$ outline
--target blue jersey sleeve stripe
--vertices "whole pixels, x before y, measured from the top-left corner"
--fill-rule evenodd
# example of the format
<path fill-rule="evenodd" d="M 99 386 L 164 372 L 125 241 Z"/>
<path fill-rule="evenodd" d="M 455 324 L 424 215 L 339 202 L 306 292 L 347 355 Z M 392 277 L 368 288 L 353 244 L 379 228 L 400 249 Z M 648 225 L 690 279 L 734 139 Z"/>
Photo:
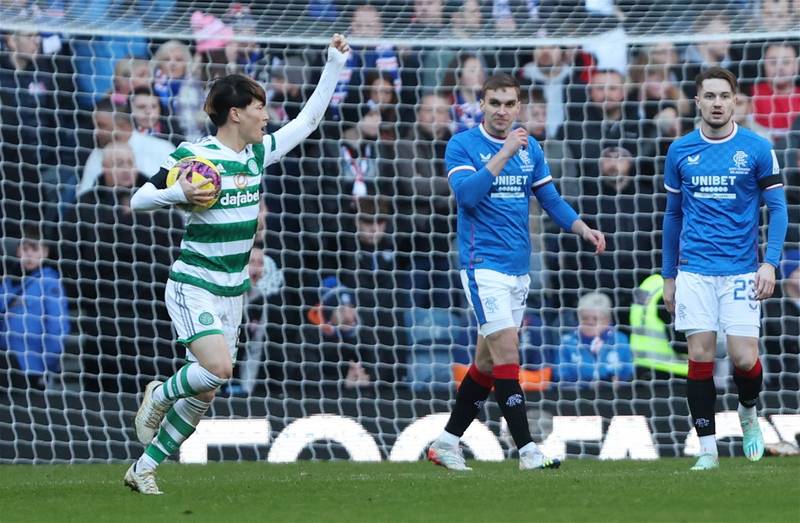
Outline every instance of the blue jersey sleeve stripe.
<path fill-rule="evenodd" d="M 677 193 L 680 194 L 681 192 L 680 190 L 672 187 L 666 184 L 664 184 L 665 189 L 673 193 Z"/>
<path fill-rule="evenodd" d="M 552 177 L 553 176 L 549 175 L 539 180 L 535 181 L 532 185 L 533 189 L 550 182 L 551 180 L 552 182 Z"/>
<path fill-rule="evenodd" d="M 448 173 L 448 178 L 453 174 L 456 172 L 463 170 L 469 170 L 475 172 L 478 170 L 475 167 L 466 165 L 461 165 L 463 166 L 458 166 L 451 169 Z"/>

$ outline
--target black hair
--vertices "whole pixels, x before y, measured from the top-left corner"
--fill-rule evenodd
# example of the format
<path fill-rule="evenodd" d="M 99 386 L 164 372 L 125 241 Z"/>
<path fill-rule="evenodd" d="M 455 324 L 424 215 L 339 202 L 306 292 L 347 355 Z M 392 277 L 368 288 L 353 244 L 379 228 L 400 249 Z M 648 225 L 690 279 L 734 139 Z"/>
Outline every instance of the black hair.
<path fill-rule="evenodd" d="M 245 108 L 255 100 L 266 104 L 266 95 L 262 86 L 252 78 L 239 74 L 231 74 L 215 81 L 212 85 L 205 103 L 204 109 L 215 126 L 219 128 L 227 123 L 230 108 Z"/>

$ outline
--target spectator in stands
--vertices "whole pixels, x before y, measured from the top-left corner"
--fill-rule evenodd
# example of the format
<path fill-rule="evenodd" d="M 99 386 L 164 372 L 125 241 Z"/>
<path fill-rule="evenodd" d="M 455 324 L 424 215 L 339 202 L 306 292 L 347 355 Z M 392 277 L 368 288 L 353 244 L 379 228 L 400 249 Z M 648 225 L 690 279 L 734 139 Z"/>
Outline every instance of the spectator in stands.
<path fill-rule="evenodd" d="M 322 249 L 323 263 L 322 278 L 334 276 L 338 284 L 353 290 L 359 305 L 359 323 L 363 328 L 359 330 L 360 353 L 364 359 L 367 349 L 375 352 L 374 360 L 379 362 L 377 376 L 386 381 L 393 381 L 401 370 L 396 367 L 404 355 L 403 348 L 407 343 L 403 313 L 410 307 L 408 246 L 402 245 L 402 236 L 395 235 L 390 218 L 388 200 L 377 196 L 363 196 L 356 200 L 355 213 L 339 217 L 340 228 L 335 235 L 327 237 Z"/>
<path fill-rule="evenodd" d="M 449 29 L 450 35 L 455 38 L 461 39 L 486 38 L 491 34 L 485 28 L 480 0 L 464 0 L 451 17 Z"/>
<path fill-rule="evenodd" d="M 170 265 L 176 254 L 182 223 L 179 211 L 133 212 L 130 206 L 130 199 L 135 189 L 145 183 L 149 178 L 137 170 L 132 147 L 123 141 L 113 141 L 101 150 L 102 171 L 93 189 L 82 194 L 62 225 L 62 258 L 78 260 L 70 277 L 77 281 L 79 287 L 73 290 L 77 299 L 80 331 L 86 338 L 82 346 L 84 352 L 94 356 L 85 377 L 91 381 L 84 384 L 92 389 L 138 391 L 141 385 L 165 370 L 158 365 L 170 364 L 175 352 L 171 344 L 158 341 L 171 339 L 170 322 L 166 309 L 155 297 L 164 290 L 159 282 L 166 281 Z"/>
<path fill-rule="evenodd" d="M 216 79 L 226 75 L 240 73 L 240 67 L 238 63 L 238 42 L 232 40 L 234 32 L 218 18 L 212 15 L 196 11 L 192 15 L 191 23 L 194 34 L 197 39 L 196 52 L 190 69 L 185 76 L 178 93 L 173 102 L 174 116 L 187 141 L 194 141 L 211 134 L 213 130 L 211 121 L 204 110 L 205 101 L 211 84 Z"/>
<path fill-rule="evenodd" d="M 492 5 L 492 18 L 494 22 L 494 28 L 495 32 L 500 33 L 506 32 L 508 33 L 516 31 L 518 27 L 516 18 L 509 0 L 493 0 Z"/>
<path fill-rule="evenodd" d="M 563 128 L 559 126 L 555 135 L 549 134 L 547 123 L 548 119 L 548 107 L 543 90 L 538 87 L 531 86 L 522 90 L 520 96 L 522 106 L 519 118 L 519 123 L 526 128 L 530 135 L 539 142 L 545 153 L 552 176 L 561 183 L 560 189 L 564 195 L 571 196 L 577 195 L 577 187 L 568 189 L 565 184 L 576 185 L 574 170 L 563 168 L 563 160 L 565 156 L 565 149 L 563 141 Z M 568 182 L 565 176 L 569 178 Z"/>
<path fill-rule="evenodd" d="M 757 123 L 770 130 L 774 142 L 785 139 L 785 135 L 789 130 L 794 119 L 800 116 L 800 88 L 797 84 L 798 74 L 798 53 L 795 46 L 787 43 L 771 43 L 766 48 L 763 61 L 763 80 L 755 83 L 752 98 L 754 118 Z"/>
<path fill-rule="evenodd" d="M 752 99 L 748 94 L 739 92 L 736 97 L 736 101 L 733 118 L 737 125 L 749 129 L 767 140 L 771 140 L 770 130 L 755 121 Z"/>
<path fill-rule="evenodd" d="M 412 105 L 416 103 L 416 95 L 415 88 L 420 86 L 431 89 L 438 87 L 439 70 L 447 67 L 447 62 L 444 62 L 438 49 L 422 48 L 404 48 L 400 50 L 401 72 L 401 83 L 403 87 L 403 102 Z M 447 33 L 445 23 L 443 0 L 414 0 L 412 18 L 403 35 L 409 38 L 418 39 L 445 37 Z"/>
<path fill-rule="evenodd" d="M 389 131 L 394 133 L 395 129 L 394 123 L 399 119 L 398 108 L 399 101 L 392 76 L 385 72 L 372 72 L 366 75 L 366 80 L 362 88 L 357 91 L 351 91 L 351 95 L 342 108 L 342 116 L 346 122 L 357 122 L 360 113 L 365 110 L 369 112 L 376 111 L 380 114 L 383 132 Z"/>
<path fill-rule="evenodd" d="M 484 3 L 491 8 L 491 16 L 497 31 L 529 30 L 531 34 L 541 37 L 545 31 L 540 19 L 540 10 L 543 5 L 548 3 L 547 0 L 542 1 L 518 0 L 492 0 Z M 570 5 L 568 9 L 577 11 L 580 7 L 581 1 Z"/>
<path fill-rule="evenodd" d="M 155 93 L 149 85 L 144 87 L 138 87 L 130 94 L 130 104 L 132 116 L 136 132 L 171 142 L 177 145 L 183 140 L 182 135 L 170 124 L 171 120 L 162 115 L 162 108 L 159 97 Z"/>
<path fill-rule="evenodd" d="M 120 31 L 110 30 L 108 34 L 94 34 L 86 38 L 74 37 L 70 39 L 70 47 L 74 55 L 72 59 L 76 75 L 70 79 L 71 86 L 69 93 L 77 99 L 82 109 L 91 111 L 97 101 L 107 96 L 113 89 L 114 66 L 116 62 L 134 57 L 146 59 L 150 57 L 149 39 L 145 36 L 132 36 L 146 34 L 142 17 L 134 18 L 121 14 L 115 6 L 115 20 L 105 25 L 109 29 L 114 26 L 125 29 Z M 80 14 L 72 10 L 90 7 L 99 3 L 98 2 L 73 2 L 70 15 L 80 19 Z M 160 13 L 164 12 L 160 9 L 154 9 Z M 129 34 L 121 34 L 129 30 Z M 111 7 L 107 3 L 105 8 Z M 92 11 L 92 15 L 98 14 Z"/>
<path fill-rule="evenodd" d="M 267 379 L 280 381 L 283 375 L 281 365 L 284 360 L 282 346 L 284 321 L 280 309 L 281 302 L 280 291 L 283 284 L 283 275 L 273 259 L 264 253 L 264 244 L 257 239 L 250 251 L 248 269 L 252 288 L 245 294 L 243 327 L 240 338 L 243 343 L 246 356 L 237 360 L 241 362 L 238 366 L 238 392 L 235 385 L 231 387 L 233 394 L 252 395 L 260 381 L 259 377 L 263 372 Z M 266 356 L 268 369 L 264 369 Z"/>
<path fill-rule="evenodd" d="M 636 170 L 636 163 L 631 152 L 623 147 L 613 146 L 603 149 L 597 162 L 598 177 L 584 176 L 579 178 L 580 195 L 577 199 L 576 208 L 591 226 L 607 233 L 607 252 L 600 256 L 582 251 L 577 241 L 551 234 L 546 236 L 545 264 L 550 272 L 547 287 L 555 291 L 552 296 L 562 307 L 575 308 L 579 290 L 602 290 L 612 295 L 618 315 L 614 323 L 622 324 L 633 298 L 632 291 L 640 281 L 652 273 L 659 260 L 657 256 L 660 239 L 656 218 L 665 207 L 664 198 L 656 195 L 652 177 L 639 175 Z"/>
<path fill-rule="evenodd" d="M 132 93 L 138 89 L 151 88 L 153 81 L 152 73 L 149 61 L 132 57 L 117 60 L 114 69 L 114 76 L 112 80 L 112 89 L 109 93 L 112 102 L 117 105 L 123 105 L 127 103 Z"/>
<path fill-rule="evenodd" d="M 46 60 L 39 60 L 41 38 L 38 33 L 22 32 L 9 32 L 4 37 L 5 46 L 0 55 L 0 119 L 2 123 L 2 159 L 5 164 L 15 164 L 3 169 L 7 176 L 12 170 L 25 169 L 24 163 L 31 167 L 42 165 L 58 165 L 58 159 L 55 148 L 57 143 L 56 132 L 59 123 L 55 117 L 56 102 L 54 95 L 56 88 L 52 72 Z M 31 174 L 20 172 L 17 181 L 24 178 L 34 181 Z"/>
<path fill-rule="evenodd" d="M 586 388 L 599 381 L 631 381 L 634 377 L 633 355 L 629 344 L 628 337 L 614 326 L 612 320 L 612 301 L 607 295 L 597 292 L 592 292 L 581 297 L 578 306 L 579 325 L 575 331 L 564 335 L 558 353 L 558 363 L 554 367 L 553 379 L 560 382 L 558 387 L 562 387 L 569 381 Z"/>
<path fill-rule="evenodd" d="M 339 10 L 334 0 L 309 0 L 308 5 L 307 14 L 311 19 L 324 22 L 335 22 L 339 14 Z"/>
<path fill-rule="evenodd" d="M 659 245 L 654 238 L 657 229 L 656 214 L 663 209 L 663 202 L 654 196 L 656 191 L 652 179 L 647 176 L 637 176 L 634 161 L 630 152 L 623 147 L 610 147 L 603 150 L 599 162 L 600 180 L 582 179 L 581 211 L 589 216 L 596 216 L 598 230 L 609 231 L 607 252 L 613 253 L 600 261 L 598 280 L 603 287 L 613 291 L 616 305 L 623 310 L 632 302 L 630 292 L 643 278 L 652 273 L 657 261 L 654 257 Z"/>
<path fill-rule="evenodd" d="M 688 99 L 692 99 L 697 95 L 694 80 L 697 74 L 710 67 L 717 66 L 729 69 L 738 77 L 738 71 L 734 70 L 736 64 L 730 55 L 731 45 L 730 40 L 713 40 L 689 45 L 685 52 L 685 57 L 683 89 Z M 693 26 L 692 34 L 699 35 L 707 35 L 711 36 L 731 33 L 730 21 L 725 13 L 721 11 L 709 11 L 698 16 Z"/>
<path fill-rule="evenodd" d="M 800 386 L 800 323 L 798 319 L 800 315 L 800 248 L 788 248 L 784 253 L 780 268 L 781 285 L 777 285 L 773 296 L 765 302 L 764 337 L 767 371 L 764 378 L 771 390 L 796 391 Z"/>
<path fill-rule="evenodd" d="M 655 149 L 657 156 L 654 157 L 652 163 L 654 166 L 655 174 L 662 175 L 665 171 L 666 155 L 670 145 L 683 134 L 687 119 L 681 117 L 677 107 L 670 103 L 663 105 L 653 119 L 653 123 L 655 127 Z"/>
<path fill-rule="evenodd" d="M 668 80 L 680 86 L 685 79 L 682 71 L 678 52 L 674 43 L 666 41 L 642 47 L 639 52 L 634 62 L 634 65 L 643 65 L 660 66 L 668 71 Z"/>
<path fill-rule="evenodd" d="M 264 84 L 268 83 L 268 75 L 269 57 L 262 46 L 257 40 L 258 29 L 257 24 L 257 16 L 252 13 L 251 6 L 238 2 L 231 2 L 222 19 L 223 25 L 230 28 L 238 38 L 227 42 L 224 48 L 232 69 L 236 70 Z M 244 40 L 243 37 L 252 37 L 252 40 Z"/>
<path fill-rule="evenodd" d="M 177 40 L 169 40 L 159 46 L 151 61 L 154 79 L 153 88 L 160 98 L 166 115 L 172 115 L 175 108 L 175 102 L 184 81 L 191 73 L 192 59 L 188 46 Z"/>
<path fill-rule="evenodd" d="M 520 122 L 526 129 L 530 135 L 538 141 L 542 146 L 548 137 L 548 105 L 543 91 L 539 88 L 534 87 L 523 90 L 521 94 L 521 98 L 522 109 L 520 115 Z M 560 125 L 557 131 L 560 132 Z"/>
<path fill-rule="evenodd" d="M 303 71 L 305 63 L 301 56 L 289 55 L 282 59 L 277 58 L 273 60 L 270 70 L 269 85 L 267 89 L 268 109 L 270 120 L 276 123 L 285 123 L 295 118 L 300 112 L 303 102 L 303 94 L 304 78 Z"/>
<path fill-rule="evenodd" d="M 64 345 L 64 337 L 69 334 L 70 324 L 67 302 L 58 272 L 47 263 L 49 248 L 35 228 L 28 228 L 16 249 L 16 255 L 19 260 L 19 273 L 7 273 L 0 282 L 0 358 L 8 358 L 12 372 L 10 385 L 22 388 L 43 389 L 54 384 L 55 378 L 60 372 L 60 359 Z M 23 374 L 18 375 L 16 369 Z"/>
<path fill-rule="evenodd" d="M 378 187 L 381 194 L 392 194 L 393 190 L 391 179 L 386 179 L 385 174 L 391 171 L 391 162 L 394 157 L 394 136 L 385 136 L 384 131 L 393 131 L 394 126 L 383 126 L 381 111 L 370 109 L 367 105 L 360 107 L 360 117 L 356 124 L 342 132 L 342 138 L 338 143 L 331 140 L 325 141 L 323 148 L 326 166 L 325 170 L 324 191 L 328 194 L 349 194 L 357 197 L 366 195 L 370 187 Z"/>
<path fill-rule="evenodd" d="M 479 0 L 465 0 L 457 6 L 451 6 L 455 9 L 450 18 L 450 22 L 441 38 L 448 39 L 454 39 L 473 40 L 491 38 L 491 33 L 485 25 L 481 6 Z M 467 45 L 459 49 L 455 48 L 443 47 L 436 50 L 436 60 L 427 65 L 433 66 L 434 70 L 422 72 L 423 84 L 429 88 L 442 85 L 448 70 L 448 65 L 462 52 L 469 52 L 478 53 L 481 49 L 475 45 Z M 485 46 L 482 50 L 486 51 Z"/>
<path fill-rule="evenodd" d="M 157 173 L 160 167 L 160 160 L 176 149 L 171 143 L 159 138 L 134 131 L 129 105 L 116 106 L 107 98 L 98 102 L 93 113 L 95 128 L 95 139 L 96 147 L 89 156 L 83 169 L 77 192 L 79 196 L 92 189 L 102 170 L 103 148 L 112 143 L 127 143 L 132 150 L 138 171 L 148 177 Z"/>
<path fill-rule="evenodd" d="M 666 107 L 671 107 L 677 110 L 680 115 L 690 115 L 692 111 L 689 101 L 680 89 L 680 84 L 673 80 L 672 72 L 669 66 L 655 63 L 651 63 L 648 55 L 640 54 L 630 68 L 629 73 L 632 86 L 628 98 L 639 102 L 639 112 L 640 118 L 650 120 L 656 119 L 659 113 Z"/>
<path fill-rule="evenodd" d="M 443 0 L 414 0 L 413 11 L 409 32 L 410 36 L 419 38 L 436 37 L 441 35 L 445 27 L 444 4 Z"/>
<path fill-rule="evenodd" d="M 480 123 L 483 115 L 480 106 L 481 90 L 486 77 L 485 68 L 482 61 L 476 54 L 468 53 L 461 53 L 448 65 L 448 71 L 442 85 L 442 89 L 450 98 L 456 133 L 472 128 Z"/>
<path fill-rule="evenodd" d="M 758 12 L 751 18 L 751 29 L 755 31 L 777 32 L 782 31 L 789 31 L 797 27 L 798 17 L 798 7 L 797 0 L 761 0 L 758 4 Z"/>
<path fill-rule="evenodd" d="M 377 46 L 360 47 L 356 46 L 352 49 L 345 68 L 336 87 L 331 104 L 331 119 L 336 120 L 341 119 L 342 115 L 340 107 L 342 103 L 358 100 L 363 85 L 368 84 L 367 77 L 386 79 L 395 91 L 401 87 L 398 56 L 393 46 L 381 44 Z M 375 5 L 365 4 L 357 7 L 353 13 L 350 28 L 352 37 L 379 39 L 383 38 L 383 30 L 381 16 Z"/>
<path fill-rule="evenodd" d="M 73 80 L 65 61 L 41 54 L 41 37 L 38 33 L 18 32 L 2 33 L 3 47 L 0 54 L 0 159 L 2 166 L 0 173 L 0 219 L 4 219 L 3 236 L 21 238 L 21 220 L 40 221 L 44 213 L 41 204 L 43 200 L 41 180 L 48 178 L 46 172 L 60 167 L 75 166 L 83 156 L 76 144 L 74 100 L 72 94 L 74 90 L 59 90 Z"/>
<path fill-rule="evenodd" d="M 534 49 L 531 61 L 524 65 L 519 71 L 520 82 L 524 92 L 531 86 L 538 87 L 542 91 L 547 107 L 547 136 L 555 138 L 561 135 L 564 122 L 567 115 L 567 106 L 582 102 L 585 98 L 583 85 L 579 83 L 576 72 L 568 61 L 568 54 L 562 47 L 554 46 L 541 46 Z"/>
<path fill-rule="evenodd" d="M 652 174 L 654 168 L 648 162 L 655 154 L 655 145 L 652 139 L 656 134 L 652 123 L 639 121 L 638 106 L 626 100 L 624 78 L 620 72 L 612 70 L 598 70 L 593 73 L 588 89 L 589 93 L 589 103 L 568 107 L 569 117 L 565 131 L 568 150 L 571 158 L 576 159 L 579 176 L 598 177 L 598 161 L 602 149 L 609 147 L 625 147 L 637 160 L 637 174 Z"/>
<path fill-rule="evenodd" d="M 322 289 L 320 302 L 308 314 L 311 325 L 304 329 L 304 338 L 305 346 L 300 363 L 303 378 L 312 381 L 342 382 L 347 389 L 367 385 L 372 382 L 375 369 L 375 349 L 359 343 L 360 334 L 359 315 L 356 294 L 352 289 L 339 285 Z M 373 376 L 366 370 L 371 369 Z"/>
<path fill-rule="evenodd" d="M 438 94 L 431 93 L 422 96 L 417 107 L 415 125 L 405 133 L 397 143 L 397 153 L 394 165 L 398 179 L 399 191 L 403 198 L 414 202 L 409 209 L 403 202 L 398 202 L 407 212 L 424 215 L 426 221 L 431 214 L 449 215 L 451 210 L 450 200 L 450 191 L 443 162 L 446 145 L 451 135 L 452 121 L 448 98 Z"/>
<path fill-rule="evenodd" d="M 632 85 L 628 94 L 628 99 L 637 102 L 639 119 L 648 125 L 648 138 L 655 139 L 654 143 L 656 156 L 649 160 L 658 175 L 663 173 L 667 151 L 671 143 L 683 134 L 683 128 L 691 128 L 692 106 L 681 89 L 680 84 L 673 80 L 673 72 L 669 64 L 651 63 L 651 55 L 640 53 L 629 70 Z"/>
<path fill-rule="evenodd" d="M 451 135 L 452 124 L 449 100 L 440 94 L 430 93 L 422 96 L 417 107 L 415 125 L 405 133 L 397 143 L 397 156 L 392 166 L 394 172 L 388 175 L 396 180 L 397 193 L 394 202 L 399 214 L 405 217 L 406 223 L 396 225 L 397 229 L 413 233 L 415 304 L 422 307 L 450 307 L 449 290 L 452 286 L 448 275 L 450 268 L 451 234 L 454 225 L 451 195 L 444 164 L 444 155 L 447 142 Z"/>

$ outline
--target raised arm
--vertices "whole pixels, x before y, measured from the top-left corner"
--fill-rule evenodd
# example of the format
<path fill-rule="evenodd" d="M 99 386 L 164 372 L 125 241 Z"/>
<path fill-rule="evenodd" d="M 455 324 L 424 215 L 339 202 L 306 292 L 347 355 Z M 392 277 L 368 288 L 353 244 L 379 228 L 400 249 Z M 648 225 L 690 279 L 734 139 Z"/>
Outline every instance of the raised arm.
<path fill-rule="evenodd" d="M 327 52 L 327 61 L 317 85 L 312 95 L 296 118 L 271 135 L 264 136 L 264 144 L 267 150 L 271 149 L 273 137 L 275 142 L 275 149 L 269 155 L 269 163 L 273 163 L 279 160 L 303 141 L 318 127 L 327 110 L 341 72 L 347 60 L 350 48 L 344 36 L 337 33 L 333 37 Z"/>

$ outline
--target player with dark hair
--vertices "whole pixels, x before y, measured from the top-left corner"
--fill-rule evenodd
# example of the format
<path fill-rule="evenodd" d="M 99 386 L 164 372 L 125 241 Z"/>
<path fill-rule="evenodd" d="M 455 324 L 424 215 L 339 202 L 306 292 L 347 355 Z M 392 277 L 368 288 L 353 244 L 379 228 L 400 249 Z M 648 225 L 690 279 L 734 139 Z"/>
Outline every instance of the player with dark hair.
<path fill-rule="evenodd" d="M 218 130 L 216 136 L 209 136 L 194 143 L 183 143 L 167 158 L 158 174 L 134 194 L 130 206 L 135 210 L 153 210 L 163 206 L 189 203 L 202 207 L 219 198 L 208 210 L 193 211 L 188 219 L 179 257 L 172 265 L 165 293 L 165 301 L 180 342 L 187 347 L 187 364 L 165 382 L 153 381 L 147 385 L 135 422 L 137 437 L 146 447 L 145 452 L 126 472 L 124 482 L 133 489 L 144 494 L 162 494 L 155 482 L 154 470 L 192 434 L 218 389 L 231 380 L 238 330 L 242 319 L 243 295 L 250 287 L 248 263 L 258 224 L 261 180 L 264 167 L 276 162 L 310 135 L 318 126 L 327 109 L 337 81 L 347 59 L 349 47 L 345 38 L 337 34 L 332 37 L 325 66 L 315 91 L 297 117 L 270 136 L 264 133 L 268 119 L 265 92 L 258 83 L 243 75 L 229 75 L 213 83 L 205 104 L 205 111 Z M 220 195 L 215 188 L 203 189 L 206 179 L 192 183 L 187 176 L 180 175 L 176 183 L 167 186 L 168 171 L 181 160 L 199 156 L 214 164 L 221 180 Z"/>
<path fill-rule="evenodd" d="M 445 158 L 449 181 L 458 206 L 458 245 L 463 287 L 480 325 L 475 358 L 457 393 L 456 403 L 444 431 L 428 449 L 428 459 L 451 470 L 468 470 L 459 445 L 460 438 L 476 416 L 492 389 L 519 452 L 521 469 L 558 468 L 559 460 L 546 458 L 532 440 L 528 424 L 525 400 L 519 381 L 520 362 L 518 333 L 524 313 L 530 285 L 529 262 L 531 249 L 529 225 L 529 199 L 535 195 L 542 207 L 564 230 L 574 232 L 593 244 L 598 254 L 605 250 L 605 240 L 602 233 L 587 226 L 560 196 L 555 188 L 541 146 L 522 128 L 512 129 L 521 107 L 519 83 L 511 75 L 497 74 L 486 80 L 480 105 L 485 120 L 474 128 L 456 135 L 448 143 Z"/>
<path fill-rule="evenodd" d="M 736 101 L 737 81 L 731 71 L 718 67 L 711 67 L 697 76 L 695 101 L 702 120 L 699 128 L 670 145 L 666 160 L 665 183 L 668 199 L 663 228 L 663 252 L 664 300 L 668 310 L 675 314 L 675 329 L 687 333 L 689 355 L 687 397 L 693 423 L 700 440 L 700 455 L 692 471 L 718 468 L 718 454 L 715 435 L 715 412 L 716 390 L 712 379 L 717 332 L 725 333 L 728 353 L 735 367 L 734 377 L 739 397 L 738 411 L 743 433 L 744 454 L 752 461 L 760 460 L 764 451 L 764 441 L 758 424 L 757 404 L 762 385 L 762 369 L 758 354 L 761 300 L 771 296 L 775 285 L 775 270 L 778 265 L 788 223 L 784 189 L 777 158 L 770 142 L 735 123 L 732 118 Z M 760 202 L 763 198 L 770 212 L 767 247 L 763 262 L 758 264 Z"/>

